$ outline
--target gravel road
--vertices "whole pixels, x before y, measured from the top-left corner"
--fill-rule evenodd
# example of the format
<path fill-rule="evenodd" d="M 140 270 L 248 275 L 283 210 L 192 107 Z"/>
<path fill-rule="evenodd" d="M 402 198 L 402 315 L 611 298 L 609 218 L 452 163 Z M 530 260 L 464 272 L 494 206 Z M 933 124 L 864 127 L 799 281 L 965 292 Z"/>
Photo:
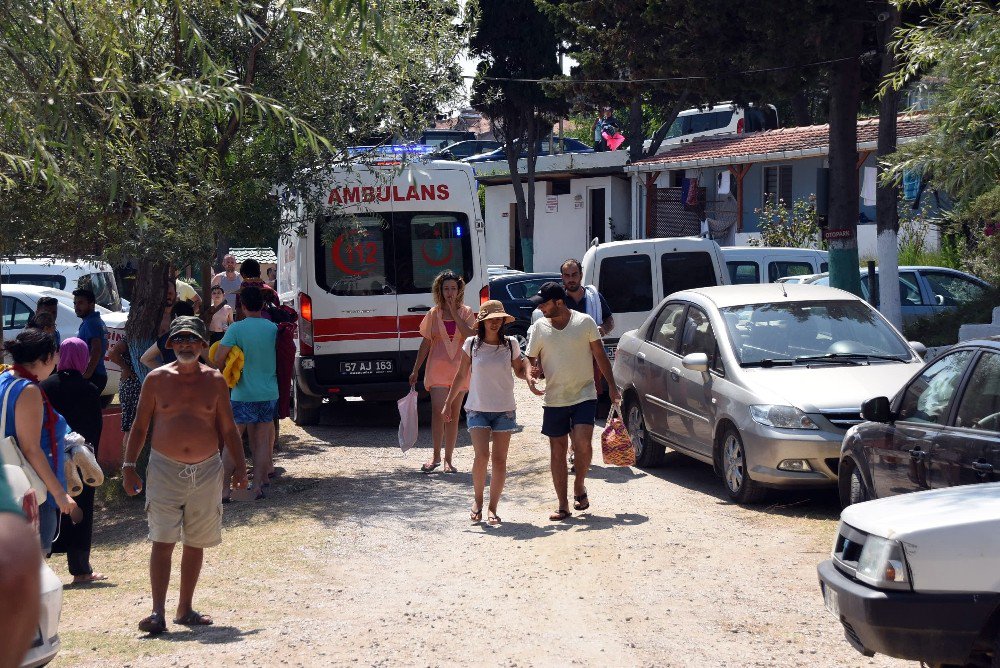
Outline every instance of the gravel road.
<path fill-rule="evenodd" d="M 112 576 L 107 586 L 67 590 L 61 628 L 64 649 L 55 665 L 367 665 L 828 666 L 901 666 L 893 659 L 862 657 L 845 642 L 839 625 L 824 609 L 814 568 L 828 554 L 838 511 L 833 494 L 780 494 L 767 505 L 748 510 L 729 503 L 709 467 L 672 453 L 656 472 L 595 466 L 588 487 L 593 507 L 561 524 L 546 519 L 556 506 L 549 476 L 547 445 L 539 433 L 541 405 L 520 385 L 518 421 L 526 427 L 512 439 L 501 526 L 470 525 L 472 449 L 464 429 L 460 434 L 456 474 L 420 474 L 417 469 L 428 455 L 429 431 L 424 430 L 417 448 L 404 456 L 395 445 L 398 417 L 392 404 L 346 403 L 325 415 L 323 426 L 305 429 L 283 422 L 280 465 L 286 471 L 267 500 L 226 506 L 224 545 L 209 552 L 195 604 L 216 617 L 216 626 L 192 631 L 175 626 L 161 639 L 144 639 L 134 625 L 150 608 L 145 566 L 148 555 L 141 504 L 131 503 L 100 513 L 94 565 Z M 66 576 L 64 560 L 53 559 L 57 572 Z M 176 572 L 167 609 L 176 601 Z"/>

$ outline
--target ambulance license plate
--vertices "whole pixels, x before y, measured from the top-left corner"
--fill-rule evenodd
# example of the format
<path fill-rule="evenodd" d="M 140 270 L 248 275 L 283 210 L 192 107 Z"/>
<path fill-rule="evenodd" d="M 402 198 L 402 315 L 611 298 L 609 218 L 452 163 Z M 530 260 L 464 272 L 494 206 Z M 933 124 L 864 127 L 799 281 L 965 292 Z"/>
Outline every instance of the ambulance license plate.
<path fill-rule="evenodd" d="M 385 374 L 393 373 L 394 369 L 394 360 L 362 360 L 360 361 L 344 361 L 340 363 L 340 370 L 342 375 L 351 376 L 359 376 Z"/>

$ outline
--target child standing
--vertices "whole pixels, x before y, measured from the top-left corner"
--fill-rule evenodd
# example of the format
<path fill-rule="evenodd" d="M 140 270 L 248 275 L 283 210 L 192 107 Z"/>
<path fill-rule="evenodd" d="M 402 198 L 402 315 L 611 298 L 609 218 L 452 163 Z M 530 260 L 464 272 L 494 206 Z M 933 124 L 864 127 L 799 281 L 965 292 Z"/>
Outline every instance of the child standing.
<path fill-rule="evenodd" d="M 518 378 L 527 379 L 527 364 L 515 338 L 506 336 L 504 327 L 515 319 L 505 312 L 502 303 L 496 300 L 490 300 L 481 305 L 477 321 L 477 334 L 463 342 L 461 363 L 441 413 L 444 422 L 450 423 L 461 402 L 459 389 L 468 384 L 469 394 L 466 404 L 467 424 L 475 452 L 473 468 L 474 502 L 470 518 L 472 522 L 481 522 L 486 473 L 492 460 L 488 522 L 492 527 L 501 523 L 497 508 L 506 478 L 506 463 L 511 434 L 517 430 L 513 372 Z M 491 437 L 493 443 L 492 454 L 490 448 Z"/>
<path fill-rule="evenodd" d="M 222 339 L 225 332 L 233 322 L 233 308 L 226 301 L 225 291 L 220 285 L 212 286 L 211 294 L 212 304 L 213 308 L 219 307 L 213 316 L 209 327 L 210 335 L 210 344 L 214 343 Z"/>

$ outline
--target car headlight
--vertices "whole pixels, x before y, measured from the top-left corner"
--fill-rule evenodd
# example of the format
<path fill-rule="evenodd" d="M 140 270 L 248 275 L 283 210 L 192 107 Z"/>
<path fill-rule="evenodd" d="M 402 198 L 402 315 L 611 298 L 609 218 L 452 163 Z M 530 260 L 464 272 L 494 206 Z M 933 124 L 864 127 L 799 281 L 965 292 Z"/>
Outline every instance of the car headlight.
<path fill-rule="evenodd" d="M 857 576 L 859 580 L 880 588 L 906 589 L 910 587 L 907 564 L 901 543 L 895 540 L 869 535 L 866 540 L 858 561 Z"/>
<path fill-rule="evenodd" d="M 808 429 L 815 430 L 819 428 L 804 412 L 792 406 L 780 405 L 751 405 L 749 409 L 752 419 L 759 424 L 770 427 L 789 429 Z"/>

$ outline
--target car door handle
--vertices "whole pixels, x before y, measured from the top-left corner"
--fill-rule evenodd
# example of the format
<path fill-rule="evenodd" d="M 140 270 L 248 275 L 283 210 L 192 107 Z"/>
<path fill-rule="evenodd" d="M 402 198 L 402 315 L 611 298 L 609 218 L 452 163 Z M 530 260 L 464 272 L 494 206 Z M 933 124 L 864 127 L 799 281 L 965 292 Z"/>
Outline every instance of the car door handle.
<path fill-rule="evenodd" d="M 636 356 L 637 359 L 639 364 L 645 364 L 646 360 L 646 356 L 645 353 L 638 352 Z"/>
<path fill-rule="evenodd" d="M 428 312 L 431 307 L 422 305 L 418 306 L 408 307 L 408 312 Z"/>
<path fill-rule="evenodd" d="M 992 473 L 994 469 L 993 465 L 988 462 L 980 461 L 973 462 L 971 467 L 979 476 L 984 477 Z"/>
<path fill-rule="evenodd" d="M 671 367 L 668 372 L 672 380 L 678 381 L 680 376 L 680 370 L 676 367 Z"/>

